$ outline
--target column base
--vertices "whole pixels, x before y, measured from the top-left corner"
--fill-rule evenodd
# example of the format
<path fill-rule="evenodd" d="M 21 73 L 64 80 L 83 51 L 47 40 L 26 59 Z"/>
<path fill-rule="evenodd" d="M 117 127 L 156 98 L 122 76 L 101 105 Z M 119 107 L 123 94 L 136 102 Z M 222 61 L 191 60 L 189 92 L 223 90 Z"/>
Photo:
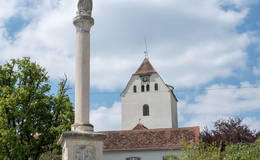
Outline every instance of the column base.
<path fill-rule="evenodd" d="M 71 126 L 71 130 L 77 132 L 93 132 L 94 130 L 94 126 L 91 124 L 74 124 Z"/>
<path fill-rule="evenodd" d="M 102 160 L 103 154 L 103 142 L 106 137 L 106 135 L 101 133 L 91 132 L 79 132 L 72 131 L 68 132 L 64 132 L 60 138 L 57 144 L 62 146 L 62 160 Z"/>

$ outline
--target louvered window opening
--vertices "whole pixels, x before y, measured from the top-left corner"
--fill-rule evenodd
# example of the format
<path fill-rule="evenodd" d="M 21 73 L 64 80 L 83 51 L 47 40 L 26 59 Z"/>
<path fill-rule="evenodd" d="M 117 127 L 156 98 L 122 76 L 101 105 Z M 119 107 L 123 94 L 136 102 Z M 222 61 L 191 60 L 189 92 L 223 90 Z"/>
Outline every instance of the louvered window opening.
<path fill-rule="evenodd" d="M 137 91 L 137 87 L 135 85 L 133 88 L 133 92 L 136 93 Z"/>
<path fill-rule="evenodd" d="M 141 87 L 141 91 L 144 92 L 145 90 L 145 86 L 143 84 Z"/>
<path fill-rule="evenodd" d="M 146 91 L 149 92 L 150 90 L 150 85 L 147 85 L 146 87 Z"/>
<path fill-rule="evenodd" d="M 157 90 L 158 92 L 158 84 L 156 83 L 154 87 L 156 92 Z"/>

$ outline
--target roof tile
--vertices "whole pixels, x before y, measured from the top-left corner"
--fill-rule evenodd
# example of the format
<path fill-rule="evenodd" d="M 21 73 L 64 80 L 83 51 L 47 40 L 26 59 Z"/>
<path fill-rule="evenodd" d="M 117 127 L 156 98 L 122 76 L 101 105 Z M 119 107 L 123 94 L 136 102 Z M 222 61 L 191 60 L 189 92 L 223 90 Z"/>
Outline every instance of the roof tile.
<path fill-rule="evenodd" d="M 101 132 L 106 134 L 108 136 L 107 137 L 104 142 L 104 146 L 103 147 L 104 151 L 126 151 L 135 150 L 158 149 L 173 149 L 181 147 L 183 147 L 182 140 L 185 139 L 185 141 L 192 141 L 197 144 L 198 142 L 199 144 L 199 127 L 191 127 L 187 128 L 175 128 L 155 129 L 133 130 L 117 131 L 113 131 Z"/>
<path fill-rule="evenodd" d="M 157 73 L 150 62 L 146 57 L 138 69 L 134 74 L 135 75 L 139 75 L 143 76 L 146 75 L 150 75 L 154 73 Z"/>

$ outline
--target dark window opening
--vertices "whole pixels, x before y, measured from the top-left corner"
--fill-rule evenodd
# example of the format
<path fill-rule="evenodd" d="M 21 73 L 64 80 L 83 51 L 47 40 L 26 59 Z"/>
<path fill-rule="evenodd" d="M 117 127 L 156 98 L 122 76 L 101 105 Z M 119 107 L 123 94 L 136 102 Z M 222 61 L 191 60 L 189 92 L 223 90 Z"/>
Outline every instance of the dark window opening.
<path fill-rule="evenodd" d="M 141 87 L 141 91 L 144 92 L 145 90 L 145 88 L 143 84 Z"/>
<path fill-rule="evenodd" d="M 143 106 L 143 116 L 149 116 L 149 106 L 147 104 Z"/>
<path fill-rule="evenodd" d="M 137 87 L 135 85 L 133 88 L 133 92 L 136 93 L 137 91 Z"/>
<path fill-rule="evenodd" d="M 151 91 L 150 90 L 150 86 L 148 84 L 146 87 L 147 92 Z"/>
<path fill-rule="evenodd" d="M 158 84 L 156 82 L 155 87 L 155 91 L 158 91 Z"/>
<path fill-rule="evenodd" d="M 126 158 L 126 160 L 141 160 L 141 158 L 137 157 L 130 157 Z"/>

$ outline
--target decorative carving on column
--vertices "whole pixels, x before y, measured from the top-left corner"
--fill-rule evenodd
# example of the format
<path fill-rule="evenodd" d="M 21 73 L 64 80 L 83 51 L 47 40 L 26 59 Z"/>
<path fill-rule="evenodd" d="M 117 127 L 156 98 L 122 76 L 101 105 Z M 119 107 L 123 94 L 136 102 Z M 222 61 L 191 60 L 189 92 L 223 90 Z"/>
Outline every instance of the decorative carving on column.
<path fill-rule="evenodd" d="M 91 28 L 94 24 L 94 19 L 92 17 L 83 15 L 78 15 L 78 16 L 74 18 L 73 24 L 74 24 L 77 30 L 77 32 L 89 32 Z"/>

